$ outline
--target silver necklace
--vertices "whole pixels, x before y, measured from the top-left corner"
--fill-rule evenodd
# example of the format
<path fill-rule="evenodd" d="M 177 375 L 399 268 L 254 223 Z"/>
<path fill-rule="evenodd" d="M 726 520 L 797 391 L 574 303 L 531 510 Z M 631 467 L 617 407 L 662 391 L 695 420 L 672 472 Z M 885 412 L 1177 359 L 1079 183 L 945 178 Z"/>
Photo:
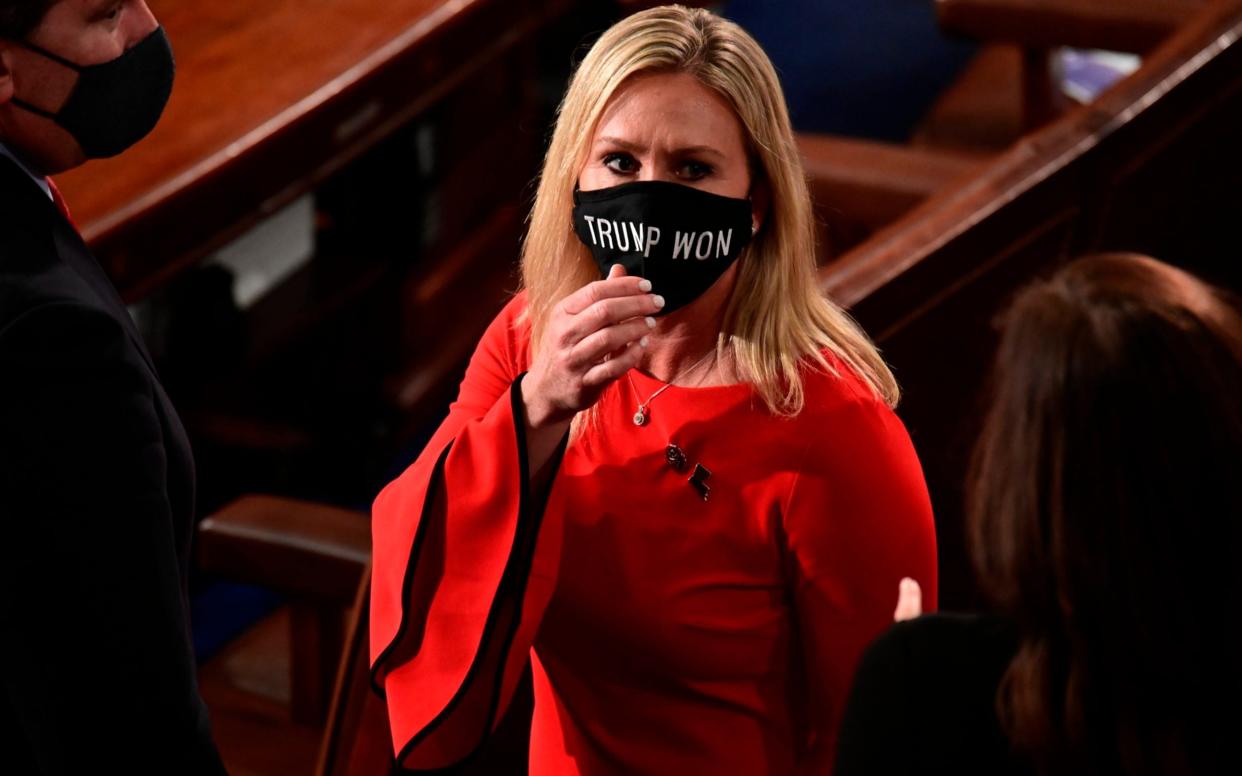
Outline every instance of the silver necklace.
<path fill-rule="evenodd" d="M 700 366 L 717 351 L 713 348 L 691 366 L 675 375 L 672 379 L 653 393 L 644 401 L 639 403 L 635 413 L 632 418 L 634 425 L 639 426 L 645 425 L 649 418 L 648 407 L 662 393 L 672 387 L 677 380 L 689 374 Z M 636 395 L 638 391 L 628 371 L 627 376 Z"/>

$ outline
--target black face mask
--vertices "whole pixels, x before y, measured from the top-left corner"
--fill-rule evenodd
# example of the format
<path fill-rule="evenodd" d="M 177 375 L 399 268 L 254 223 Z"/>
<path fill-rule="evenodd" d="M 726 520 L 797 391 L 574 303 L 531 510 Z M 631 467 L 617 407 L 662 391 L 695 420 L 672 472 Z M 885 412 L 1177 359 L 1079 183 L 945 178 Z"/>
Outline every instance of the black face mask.
<path fill-rule="evenodd" d="M 57 113 L 46 111 L 14 97 L 12 102 L 34 113 L 51 119 L 72 135 L 88 158 L 103 158 L 117 155 L 145 137 L 155 126 L 171 94 L 175 66 L 169 42 L 162 26 L 114 60 L 84 67 L 27 42 L 22 45 L 77 72 L 79 77 L 68 98 Z"/>
<path fill-rule="evenodd" d="M 613 264 L 622 263 L 628 274 L 644 277 L 652 283 L 654 293 L 664 296 L 666 304 L 658 314 L 665 315 L 692 302 L 708 290 L 735 261 L 752 237 L 752 210 L 751 201 L 720 196 L 672 182 L 641 181 L 593 191 L 575 191 L 573 216 L 576 234 L 589 249 L 605 277 Z"/>

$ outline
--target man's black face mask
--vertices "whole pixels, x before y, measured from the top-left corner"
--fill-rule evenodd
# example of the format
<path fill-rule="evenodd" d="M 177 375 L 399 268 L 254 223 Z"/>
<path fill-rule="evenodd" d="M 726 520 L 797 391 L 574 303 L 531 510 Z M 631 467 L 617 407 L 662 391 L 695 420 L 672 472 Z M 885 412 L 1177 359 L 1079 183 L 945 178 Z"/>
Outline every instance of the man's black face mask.
<path fill-rule="evenodd" d="M 117 155 L 145 137 L 156 125 L 171 94 L 175 67 L 170 45 L 163 28 L 159 28 L 115 59 L 85 67 L 29 43 L 22 45 L 79 73 L 78 82 L 61 108 L 53 114 L 15 97 L 12 102 L 32 112 L 52 120 L 74 137 L 88 158 L 103 158 Z"/>
<path fill-rule="evenodd" d="M 720 196 L 677 183 L 658 181 L 641 181 L 593 191 L 575 191 L 573 217 L 576 234 L 590 250 L 604 277 L 613 263 L 623 265 L 628 274 L 645 278 L 652 283 L 654 293 L 663 296 L 666 303 L 658 315 L 665 315 L 692 302 L 708 290 L 735 261 L 752 237 L 751 201 Z"/>

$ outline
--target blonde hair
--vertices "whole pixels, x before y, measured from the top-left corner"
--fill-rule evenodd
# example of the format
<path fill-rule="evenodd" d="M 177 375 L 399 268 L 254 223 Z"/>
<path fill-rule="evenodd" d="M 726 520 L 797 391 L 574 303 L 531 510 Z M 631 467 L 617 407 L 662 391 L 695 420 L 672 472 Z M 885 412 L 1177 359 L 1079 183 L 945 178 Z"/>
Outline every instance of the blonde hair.
<path fill-rule="evenodd" d="M 766 180 L 771 194 L 769 215 L 739 261 L 737 285 L 728 306 L 717 348 L 721 356 L 731 347 L 739 378 L 753 385 L 771 412 L 782 415 L 798 415 L 805 402 L 800 366 L 806 357 L 833 374 L 837 374 L 821 351 L 827 350 L 849 366 L 874 392 L 892 407 L 900 396 L 896 381 L 871 341 L 847 314 L 823 295 L 816 282 L 815 236 L 809 192 L 779 82 L 771 63 L 759 45 L 738 26 L 707 11 L 672 4 L 637 13 L 615 24 L 596 42 L 576 70 L 560 106 L 556 126 L 544 164 L 522 254 L 522 283 L 527 292 L 527 316 L 532 326 L 532 351 L 536 353 L 553 307 L 572 292 L 600 277 L 596 264 L 572 230 L 572 194 L 606 104 L 623 82 L 639 73 L 686 72 L 727 99 L 744 126 L 752 159 L 752 176 Z"/>

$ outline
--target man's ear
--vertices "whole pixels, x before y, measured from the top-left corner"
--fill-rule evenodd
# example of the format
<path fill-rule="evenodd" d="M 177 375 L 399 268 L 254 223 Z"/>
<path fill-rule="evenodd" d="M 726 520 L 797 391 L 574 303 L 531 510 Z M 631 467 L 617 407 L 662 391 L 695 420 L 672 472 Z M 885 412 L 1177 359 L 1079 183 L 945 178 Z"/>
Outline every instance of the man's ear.
<path fill-rule="evenodd" d="M 14 80 L 12 75 L 13 47 L 8 41 L 0 40 L 0 105 L 5 105 L 14 97 Z"/>

